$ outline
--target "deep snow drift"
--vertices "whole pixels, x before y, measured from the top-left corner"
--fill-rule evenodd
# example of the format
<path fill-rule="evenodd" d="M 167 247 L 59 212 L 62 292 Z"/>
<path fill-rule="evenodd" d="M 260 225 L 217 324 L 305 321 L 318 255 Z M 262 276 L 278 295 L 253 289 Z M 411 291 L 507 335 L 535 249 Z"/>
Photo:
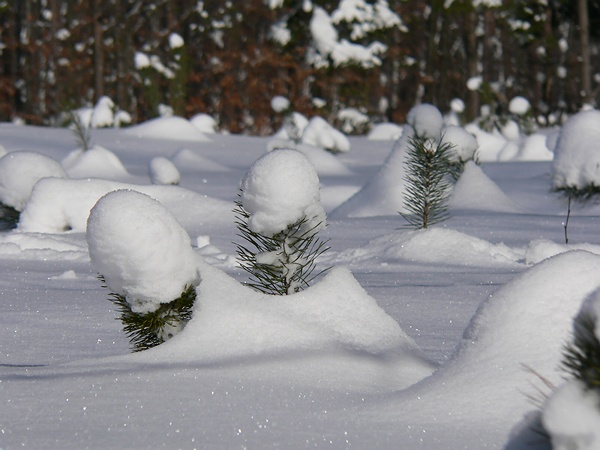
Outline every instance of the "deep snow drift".
<path fill-rule="evenodd" d="M 552 192 L 552 165 L 544 155 L 551 139 L 518 138 L 506 162 L 508 139 L 478 132 L 482 165 L 468 164 L 453 193 L 450 221 L 425 231 L 405 230 L 395 207 L 379 200 L 398 199 L 400 148 L 391 140 L 350 138 L 351 149 L 335 156 L 311 145 L 312 158 L 298 148 L 316 166 L 321 188 L 318 194 L 326 211 L 331 250 L 323 255 L 322 265 L 335 268 L 305 291 L 281 298 L 260 294 L 239 283 L 246 279 L 235 263 L 233 209 L 244 174 L 266 151 L 282 147 L 271 139 L 202 133 L 188 121 L 168 119 L 121 130 L 91 130 L 94 144 L 106 150 L 107 161 L 120 161 L 104 179 L 63 176 L 42 179 L 30 190 L 18 188 L 27 198 L 17 229 L 0 233 L 0 356 L 0 448 L 247 448 L 282 447 L 470 449 L 497 448 L 525 449 L 530 437 L 522 427 L 538 408 L 527 400 L 541 383 L 525 366 L 558 385 L 564 375 L 558 368 L 561 352 L 583 300 L 600 286 L 600 243 L 597 235 L 598 205 L 574 203 L 565 244 L 566 198 Z M 106 242 L 92 238 L 90 248 L 105 253 L 108 272 L 122 261 L 109 261 L 137 239 L 167 255 L 174 241 L 200 276 L 194 316 L 181 333 L 159 347 L 133 355 L 89 256 L 85 232 L 90 210 L 108 191 L 134 190 L 150 202 L 147 208 L 124 210 L 128 223 L 139 224 L 139 235 L 125 236 L 122 247 L 111 248 L 118 238 L 109 234 Z M 80 158 L 70 131 L 2 124 L 0 144 L 9 152 L 34 151 L 63 165 Z M 171 161 L 180 173 L 179 186 L 153 185 L 149 162 L 158 157 Z M 98 228 L 122 236 L 117 216 Z M 163 207 L 172 215 L 162 226 L 152 216 Z M 533 142 L 540 146 L 527 152 L 533 160 L 524 160 L 523 147 Z M 165 240 L 145 239 L 154 227 Z M 120 285 L 127 267 L 114 273 Z M 577 397 L 569 391 L 557 403 Z M 196 273 L 181 273 L 183 283 Z M 160 264 L 149 257 L 147 262 L 156 269 Z M 165 268 L 178 265 L 165 258 Z"/>

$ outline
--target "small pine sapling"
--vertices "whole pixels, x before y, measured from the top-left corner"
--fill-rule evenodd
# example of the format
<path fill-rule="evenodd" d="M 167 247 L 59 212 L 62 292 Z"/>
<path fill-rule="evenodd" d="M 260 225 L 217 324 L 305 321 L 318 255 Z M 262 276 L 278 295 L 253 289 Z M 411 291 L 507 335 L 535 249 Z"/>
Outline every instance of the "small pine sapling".
<path fill-rule="evenodd" d="M 116 293 L 109 293 L 109 299 L 116 307 L 123 329 L 129 340 L 134 353 L 154 347 L 168 340 L 183 329 L 192 316 L 192 311 L 196 296 L 196 292 L 194 286 L 188 285 L 184 289 L 180 297 L 170 302 L 161 304 L 159 308 L 154 311 L 143 313 L 133 311 L 131 305 L 124 296 Z M 99 278 L 105 283 L 103 277 Z"/>
<path fill-rule="evenodd" d="M 405 177 L 406 185 L 406 192 L 404 200 L 404 205 L 408 213 L 400 213 L 408 223 L 408 227 L 416 229 L 422 229 L 434 224 L 439 223 L 449 218 L 448 203 L 451 186 L 450 178 L 451 178 L 448 154 L 453 145 L 449 143 L 437 143 L 433 141 L 412 137 L 409 142 L 406 164 L 407 170 Z"/>
<path fill-rule="evenodd" d="M 75 112 L 71 112 L 70 115 L 73 127 L 73 132 L 76 140 L 84 152 L 85 151 L 90 150 L 91 146 L 90 123 L 85 124 L 80 115 Z M 91 117 L 90 120 L 91 123 Z"/>
<path fill-rule="evenodd" d="M 587 389 L 595 391 L 600 394 L 600 342 L 596 334 L 597 326 L 593 317 L 587 313 L 580 313 L 574 320 L 574 333 L 573 340 L 566 347 L 563 355 L 562 366 L 565 371 L 576 379 L 582 382 Z"/>
<path fill-rule="evenodd" d="M 314 279 L 330 268 L 326 268 L 314 274 L 317 258 L 329 249 L 326 242 L 317 237 L 317 231 L 321 226 L 321 222 L 306 230 L 307 218 L 302 219 L 290 225 L 284 230 L 272 236 L 266 236 L 251 230 L 248 226 L 249 213 L 244 209 L 241 201 L 236 201 L 236 206 L 234 210 L 239 237 L 245 241 L 246 245 L 236 244 L 237 248 L 238 261 L 242 269 L 250 274 L 250 281 L 246 284 L 259 291 L 267 294 L 278 295 L 288 295 L 300 291 L 309 286 Z"/>

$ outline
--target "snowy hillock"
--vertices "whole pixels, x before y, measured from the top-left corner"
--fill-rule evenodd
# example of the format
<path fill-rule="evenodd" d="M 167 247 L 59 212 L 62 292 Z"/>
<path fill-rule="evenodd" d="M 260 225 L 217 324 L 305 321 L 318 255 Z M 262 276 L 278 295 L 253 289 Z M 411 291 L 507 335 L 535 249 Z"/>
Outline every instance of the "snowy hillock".
<path fill-rule="evenodd" d="M 141 124 L 129 127 L 123 131 L 126 133 L 140 138 L 163 139 L 200 142 L 210 142 L 210 139 L 193 124 L 189 121 L 181 117 L 173 116 L 171 117 L 161 117 L 147 121 Z"/>
<path fill-rule="evenodd" d="M 211 172 L 226 172 L 231 170 L 229 168 L 210 159 L 193 150 L 186 148 L 182 148 L 177 151 L 170 159 L 177 168 L 182 172 L 200 172 L 204 171 Z"/>
<path fill-rule="evenodd" d="M 282 148 L 295 149 L 301 152 L 315 167 L 319 176 L 328 175 L 339 175 L 337 176 L 349 175 L 353 172 L 338 158 L 330 152 L 325 152 L 322 148 L 303 143 L 297 144 L 290 140 L 274 138 L 267 143 L 267 150 L 271 151 L 275 149 Z"/>
<path fill-rule="evenodd" d="M 127 171 L 120 160 L 114 153 L 107 149 L 97 145 L 87 150 L 77 149 L 68 154 L 61 162 L 64 169 L 70 178 L 100 178 L 124 181 L 128 181 L 133 178 Z"/>
<path fill-rule="evenodd" d="M 177 186 L 143 185 L 128 184 L 115 181 L 95 179 L 76 180 L 68 179 L 48 178 L 36 183 L 26 207 L 21 214 L 18 229 L 23 232 L 56 233 L 67 231 L 85 232 L 90 210 L 99 199 L 110 191 L 125 189 L 134 190 L 151 196 L 166 206 L 178 219 L 191 234 L 199 234 L 203 225 L 210 224 L 212 220 L 218 220 L 219 215 L 230 213 L 231 203 L 211 198 Z"/>
<path fill-rule="evenodd" d="M 462 175 L 456 183 L 452 192 L 450 203 L 451 210 L 453 209 L 505 212 L 510 213 L 519 212 L 520 208 L 487 176 L 480 166 L 470 160 L 465 166 Z"/>
<path fill-rule="evenodd" d="M 515 267 L 521 264 L 524 256 L 524 249 L 515 249 L 502 244 L 495 244 L 454 230 L 441 228 L 432 228 L 424 230 L 399 232 L 381 236 L 358 248 L 347 250 L 336 255 L 325 255 L 324 258 L 332 263 L 354 264 L 359 263 L 370 263 L 378 265 L 382 259 L 391 263 L 402 261 L 426 264 L 451 264 L 459 266 L 511 266 Z"/>
<path fill-rule="evenodd" d="M 515 416 L 533 409 L 527 394 L 536 395 L 535 384 L 542 382 L 528 371 L 526 366 L 556 384 L 561 378 L 558 367 L 564 345 L 570 334 L 572 320 L 584 298 L 599 286 L 600 256 L 584 252 L 570 252 L 543 262 L 518 276 L 484 301 L 471 321 L 453 358 L 430 377 L 385 401 L 376 403 L 362 419 L 377 417 L 382 422 L 381 431 L 391 424 L 403 423 L 404 427 L 400 437 L 406 448 L 432 448 L 437 441 L 450 433 L 461 436 L 461 442 L 469 442 L 468 448 L 485 448 L 486 433 L 495 433 L 498 428 L 513 428 Z M 439 410 L 439 405 L 445 405 L 443 413 Z M 447 418 L 439 422 L 440 413 Z"/>
<path fill-rule="evenodd" d="M 215 366 L 243 364 L 249 377 L 254 369 L 263 378 L 286 376 L 301 384 L 317 383 L 321 386 L 355 389 L 400 388 L 410 385 L 431 374 L 435 367 L 424 356 L 413 340 L 377 304 L 362 288 L 346 268 L 334 268 L 323 280 L 299 293 L 281 297 L 263 294 L 249 289 L 216 268 L 201 263 L 199 270 L 202 280 L 197 290 L 199 299 L 192 319 L 181 333 L 161 346 L 139 354 L 129 356 L 125 359 L 153 364 L 200 363 Z"/>
<path fill-rule="evenodd" d="M 48 177 L 65 178 L 66 174 L 60 164 L 56 161 L 42 154 L 35 152 L 21 151 L 6 154 L 0 158 L 0 203 L 4 204 L 13 208 L 18 211 L 23 210 L 36 183 L 40 180 Z"/>

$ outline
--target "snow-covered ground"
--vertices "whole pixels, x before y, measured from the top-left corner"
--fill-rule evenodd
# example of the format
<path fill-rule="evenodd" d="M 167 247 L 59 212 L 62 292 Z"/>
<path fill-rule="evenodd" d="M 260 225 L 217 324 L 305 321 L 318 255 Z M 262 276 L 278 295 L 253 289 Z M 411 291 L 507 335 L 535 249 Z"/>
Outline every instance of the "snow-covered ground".
<path fill-rule="evenodd" d="M 585 298 L 600 285 L 599 206 L 573 204 L 568 228 L 569 246 L 565 245 L 566 199 L 552 192 L 552 155 L 545 143 L 556 141 L 556 129 L 516 142 L 471 129 L 480 141 L 482 165 L 468 164 L 451 200 L 451 219 L 426 231 L 403 230 L 404 219 L 380 198 L 391 197 L 401 180 L 391 174 L 394 140 L 351 137 L 349 151 L 333 155 L 304 143 L 298 147 L 317 168 L 328 226 L 321 233 L 331 247 L 320 264 L 334 267 L 325 277 L 305 291 L 281 298 L 268 297 L 239 284 L 247 277 L 234 263 L 237 235 L 232 210 L 246 171 L 267 149 L 282 145 L 267 138 L 201 133 L 192 123 L 173 118 L 124 129 L 93 129 L 91 135 L 95 153 L 80 153 L 70 130 L 0 124 L 0 144 L 9 152 L 36 152 L 63 164 L 64 172 L 31 185 L 39 170 L 23 174 L 28 182 L 6 187 L 22 212 L 18 230 L 0 232 L 0 448 L 112 449 L 117 448 L 367 448 L 434 449 L 534 448 L 540 437 L 521 431 L 538 409 L 529 398 L 548 389 L 534 372 L 560 386 L 564 374 L 558 368 L 563 346 L 570 336 L 572 321 Z M 161 202 L 189 234 L 201 278 L 194 317 L 179 335 L 157 348 L 133 354 L 88 253 L 85 224 L 91 208 L 107 191 L 135 189 Z M 161 179 L 180 180 L 178 186 L 151 183 Z M 166 246 L 158 231 L 156 248 Z M 156 174 L 166 165 L 170 177 Z M 152 227 L 137 223 L 142 234 Z M 49 163 L 37 157 L 36 168 Z"/>

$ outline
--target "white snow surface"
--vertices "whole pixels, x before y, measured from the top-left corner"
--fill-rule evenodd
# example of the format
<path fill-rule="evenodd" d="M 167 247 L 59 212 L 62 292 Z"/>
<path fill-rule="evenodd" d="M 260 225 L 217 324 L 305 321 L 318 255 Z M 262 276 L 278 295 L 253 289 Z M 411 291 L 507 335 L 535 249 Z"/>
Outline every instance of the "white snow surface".
<path fill-rule="evenodd" d="M 87 223 L 86 239 L 88 244 L 91 263 L 104 278 L 108 287 L 112 292 L 125 296 L 133 311 L 143 313 L 155 311 L 163 303 L 167 303 L 179 297 L 187 285 L 196 285 L 200 279 L 195 261 L 198 257 L 191 247 L 190 237 L 177 220 L 163 205 L 145 194 L 128 190 L 112 191 L 100 199 L 91 210 Z"/>
<path fill-rule="evenodd" d="M 417 136 L 426 139 L 437 139 L 443 126 L 443 117 L 439 109 L 433 105 L 425 103 L 415 106 L 407 113 L 407 124 L 411 126 Z"/>
<path fill-rule="evenodd" d="M 178 185 L 181 179 L 181 174 L 173 162 L 165 157 L 154 157 L 149 164 L 149 170 L 150 178 L 153 184 L 164 185 Z"/>
<path fill-rule="evenodd" d="M 569 118 L 560 131 L 554 152 L 553 171 L 553 188 L 573 187 L 581 189 L 591 185 L 600 186 L 600 126 L 600 110 L 587 110 L 579 113 Z"/>
<path fill-rule="evenodd" d="M 99 178 L 123 180 L 128 180 L 130 176 L 118 157 L 111 151 L 100 146 L 96 145 L 88 150 L 77 149 L 68 154 L 60 163 L 70 178 Z"/>
<path fill-rule="evenodd" d="M 343 133 L 336 129 L 321 117 L 317 116 L 311 118 L 302 132 L 302 142 L 316 147 L 320 147 L 336 153 L 341 152 L 346 152 L 350 151 L 350 143 L 348 139 Z"/>
<path fill-rule="evenodd" d="M 335 267 L 305 291 L 283 298 L 261 295 L 238 283 L 247 279 L 234 262 L 236 234 L 232 210 L 240 182 L 254 162 L 263 156 L 271 138 L 214 134 L 210 141 L 193 139 L 182 145 L 178 128 L 147 125 L 148 136 L 116 128 L 93 130 L 92 141 L 115 154 L 129 174 L 128 183 L 112 179 L 74 179 L 44 178 L 35 185 L 17 229 L 0 232 L 0 399 L 0 448 L 122 448 L 125 441 L 127 448 L 398 448 L 431 450 L 501 448 L 529 450 L 532 436 L 521 433 L 531 416 L 540 413 L 527 397 L 546 387 L 524 365 L 558 385 L 564 375 L 558 368 L 564 343 L 569 339 L 573 320 L 585 299 L 600 286 L 600 242 L 597 231 L 600 208 L 594 204 L 573 204 L 565 245 L 566 198 L 552 192 L 552 163 L 519 151 L 511 158 L 497 162 L 507 138 L 468 127 L 478 140 L 481 166 L 468 165 L 450 208 L 451 219 L 424 232 L 406 230 L 394 206 L 402 168 L 398 143 L 351 136 L 352 151 L 335 155 L 343 171 L 316 169 L 329 212 L 328 226 L 321 231 L 331 247 L 319 263 L 319 268 Z M 131 355 L 125 334 L 90 261 L 85 226 L 90 210 L 104 194 L 125 189 L 139 191 L 157 200 L 147 209 L 172 225 L 154 227 L 136 217 L 125 223 L 145 225 L 134 238 L 150 240 L 144 247 L 168 250 L 150 231 L 159 227 L 169 242 L 180 234 L 183 257 L 200 275 L 193 321 L 176 338 L 150 351 Z M 25 149 L 62 162 L 74 148 L 71 130 L 0 124 L 2 143 L 9 155 Z M 148 164 L 158 156 L 175 162 L 181 174 L 180 186 L 149 185 Z M 116 222 L 102 228 L 115 233 L 106 245 L 125 244 L 125 231 Z M 579 397 L 575 393 L 558 402 L 555 412 Z M 572 418 L 585 413 L 585 404 L 578 402 Z M 595 120 L 583 131 L 587 135 L 599 130 Z M 532 136 L 551 136 L 558 130 L 545 130 Z M 340 210 L 352 195 L 352 209 Z"/>
<path fill-rule="evenodd" d="M 48 156 L 35 152 L 21 151 L 7 154 L 0 158 L 0 202 L 13 208 L 19 211 L 23 210 L 31 194 L 32 189 L 38 181 L 44 178 L 51 177 L 64 178 L 66 175 L 60 164 Z"/>
<path fill-rule="evenodd" d="M 287 229 L 301 220 L 307 220 L 301 228 L 315 232 L 325 227 L 325 212 L 320 202 L 320 187 L 319 180 L 316 170 L 309 160 L 301 153 L 293 149 L 277 149 L 265 154 L 252 165 L 241 182 L 241 201 L 244 208 L 250 215 L 248 222 L 249 229 L 257 233 L 267 236 L 272 236 Z"/>

